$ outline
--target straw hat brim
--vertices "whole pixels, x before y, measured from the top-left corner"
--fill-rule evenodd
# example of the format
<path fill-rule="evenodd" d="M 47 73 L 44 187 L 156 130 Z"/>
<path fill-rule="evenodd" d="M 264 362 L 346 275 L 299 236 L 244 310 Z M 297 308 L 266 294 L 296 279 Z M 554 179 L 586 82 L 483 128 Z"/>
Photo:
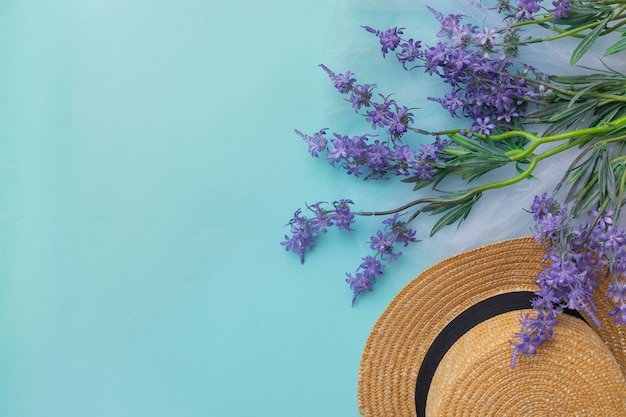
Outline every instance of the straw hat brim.
<path fill-rule="evenodd" d="M 534 279 L 543 267 L 545 250 L 531 238 L 520 238 L 489 245 L 451 257 L 426 270 L 407 285 L 394 299 L 375 324 L 364 349 L 359 374 L 358 396 L 360 413 L 365 416 L 416 416 L 416 388 L 420 371 L 425 365 L 424 360 L 434 342 L 449 324 L 477 304 L 509 294 L 531 293 L 537 290 Z M 504 388 L 497 379 L 516 378 L 528 385 L 529 370 L 542 361 L 547 363 L 542 372 L 552 369 L 548 365 L 554 358 L 558 364 L 568 355 L 576 364 L 558 372 L 572 372 L 578 375 L 577 379 L 562 375 L 558 389 L 573 390 L 576 386 L 568 388 L 575 379 L 578 387 L 584 386 L 585 391 L 568 397 L 573 400 L 568 403 L 574 408 L 595 410 L 593 403 L 604 401 L 599 410 L 613 410 L 615 415 L 626 415 L 626 384 L 622 369 L 626 346 L 623 329 L 613 323 L 611 317 L 602 318 L 603 328 L 596 331 L 581 320 L 573 317 L 559 318 L 554 341 L 545 343 L 536 356 L 519 358 L 514 370 L 509 367 L 512 351 L 509 341 L 519 328 L 520 307 L 516 305 L 513 312 L 497 311 L 471 329 L 471 334 L 460 337 L 435 366 L 432 382 L 439 389 L 445 385 L 445 394 L 430 392 L 428 406 L 442 415 L 493 415 L 480 413 L 481 402 L 474 397 L 488 392 L 479 383 Z M 452 381 L 461 382 L 476 391 L 472 397 L 465 392 L 465 398 L 473 398 L 470 402 L 456 400 L 464 414 L 446 414 L 436 401 L 458 389 Z M 535 381 L 535 386 L 526 386 L 530 398 L 546 394 L 546 387 Z M 497 347 L 470 349 L 466 341 L 496 343 Z M 464 366 L 452 373 L 441 371 L 464 360 Z M 490 394 L 505 402 L 510 395 L 501 390 Z M 480 331 L 497 336 L 496 342 L 493 338 L 477 337 Z M 523 414 L 515 414 L 512 407 L 510 415 L 527 415 L 529 404 Z M 585 358 L 588 349 L 592 349 L 593 357 Z M 599 310 L 609 303 L 599 300 Z M 448 407 L 451 401 L 438 401 Z M 464 374 L 468 369 L 472 378 Z M 565 409 L 565 402 L 558 407 Z M 579 335 L 572 340 L 571 334 Z M 607 385 L 597 381 L 607 381 Z"/>

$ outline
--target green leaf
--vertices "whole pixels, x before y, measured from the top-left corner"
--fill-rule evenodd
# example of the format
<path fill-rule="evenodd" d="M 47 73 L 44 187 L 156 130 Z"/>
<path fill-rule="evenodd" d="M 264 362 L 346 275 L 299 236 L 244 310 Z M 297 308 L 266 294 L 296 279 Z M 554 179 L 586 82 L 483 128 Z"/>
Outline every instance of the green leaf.
<path fill-rule="evenodd" d="M 570 61 L 570 65 L 574 66 L 582 57 L 593 45 L 610 20 L 613 14 L 609 14 L 609 16 L 605 19 L 590 32 L 584 38 L 575 49 L 572 54 Z"/>
<path fill-rule="evenodd" d="M 623 115 L 626 110 L 626 104 L 619 102 L 612 104 L 596 114 L 596 118 L 592 121 L 590 125 L 591 127 L 596 126 L 602 122 L 611 122 L 619 116 Z"/>
<path fill-rule="evenodd" d="M 569 130 L 576 130 L 582 128 L 587 122 L 589 118 L 593 117 L 597 102 L 594 98 L 583 102 L 567 111 L 563 111 L 560 115 L 560 119 L 555 115 L 551 116 L 553 120 L 547 129 L 543 133 L 544 136 L 548 136 L 556 133 L 560 133 Z"/>
<path fill-rule="evenodd" d="M 608 198 L 612 200 L 616 199 L 616 181 L 613 170 L 610 160 L 608 151 L 604 148 L 602 152 L 602 158 L 598 160 L 600 163 L 598 169 L 598 180 L 602 197 L 604 198 Z"/>
<path fill-rule="evenodd" d="M 605 53 L 605 56 L 611 55 L 620 52 L 625 49 L 626 49 L 626 38 L 623 38 L 608 48 L 607 49 Z"/>
<path fill-rule="evenodd" d="M 579 114 L 587 110 L 588 106 L 586 103 L 582 103 L 575 106 L 567 106 L 566 109 L 561 111 L 554 114 L 545 121 L 548 122 L 555 122 L 567 118 L 574 116 L 577 118 Z"/>
<path fill-rule="evenodd" d="M 419 175 L 403 179 L 400 181 L 407 183 L 414 183 L 413 191 L 416 191 L 430 185 L 434 186 L 444 179 L 449 173 L 444 170 L 438 168 L 435 173 L 431 177 L 430 179 L 421 178 Z"/>
<path fill-rule="evenodd" d="M 572 170 L 574 172 L 568 177 L 568 182 L 573 183 L 565 199 L 565 203 L 568 203 L 573 200 L 580 199 L 585 196 L 583 194 L 591 180 L 593 175 L 596 171 L 596 167 L 601 153 L 596 149 L 592 153 L 586 160 L 577 167 Z M 597 178 L 592 181 L 596 182 Z"/>
<path fill-rule="evenodd" d="M 470 199 L 456 206 L 452 206 L 445 215 L 440 218 L 433 227 L 430 234 L 431 237 L 446 226 L 459 222 L 459 224 L 468 216 L 472 208 L 474 203 L 481 197 L 481 194 L 477 194 Z"/>
<path fill-rule="evenodd" d="M 575 218 L 581 214 L 589 211 L 598 207 L 600 200 L 600 190 L 598 186 L 593 186 L 595 187 L 591 187 L 589 191 L 585 193 L 583 197 L 578 201 L 575 204 L 573 212 Z"/>

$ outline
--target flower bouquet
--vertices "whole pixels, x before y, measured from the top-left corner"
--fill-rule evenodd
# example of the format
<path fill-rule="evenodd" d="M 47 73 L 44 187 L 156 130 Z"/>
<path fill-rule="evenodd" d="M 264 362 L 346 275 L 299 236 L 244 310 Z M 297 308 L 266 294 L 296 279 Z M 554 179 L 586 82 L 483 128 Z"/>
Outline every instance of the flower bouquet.
<path fill-rule="evenodd" d="M 472 3 L 478 12 L 498 14 L 500 24 L 491 27 L 463 14 L 445 14 L 428 6 L 440 29 L 432 39 L 412 39 L 405 27 L 380 28 L 362 27 L 379 47 L 384 59 L 393 59 L 407 71 L 418 71 L 441 80 L 448 93 L 428 100 L 450 112 L 449 125 L 433 132 L 416 124 L 416 109 L 395 99 L 391 92 L 379 92 L 376 83 L 360 83 L 353 72 L 320 66 L 339 93 L 365 123 L 368 133 L 350 136 L 323 129 L 313 133 L 295 132 L 307 145 L 312 157 L 325 157 L 330 165 L 370 181 L 397 177 L 420 195 L 397 208 L 381 211 L 354 211 L 354 202 L 347 198 L 330 203 L 316 202 L 295 211 L 282 245 L 299 256 L 301 263 L 319 236 L 332 227 L 349 232 L 358 216 L 383 216 L 382 227 L 369 241 L 371 252 L 346 279 L 353 292 L 353 305 L 361 293 L 371 290 L 386 266 L 401 255 L 399 248 L 419 241 L 413 225 L 421 213 L 437 216 L 430 236 L 451 225 L 461 224 L 482 196 L 535 177 L 539 164 L 566 152 L 575 156 L 548 193 L 540 193 L 525 207 L 534 220 L 534 238 L 546 248 L 546 267 L 534 278 L 539 288 L 531 304 L 535 313 L 524 316 L 514 342 L 514 355 L 535 353 L 537 347 L 551 337 L 558 317 L 565 309 L 578 310 L 592 318 L 608 313 L 618 325 L 626 322 L 626 233 L 620 223 L 626 180 L 626 76 L 600 57 L 594 67 L 580 65 L 581 58 L 602 48 L 602 56 L 622 54 L 626 47 L 626 4 L 619 0 L 554 0 L 548 5 L 539 0 L 485 0 Z M 563 39 L 574 39 L 562 74 L 548 72 L 537 65 L 527 65 L 526 54 L 532 46 L 552 44 Z M 614 306 L 612 311 L 597 311 L 593 298 L 601 280 L 609 280 L 606 296 Z M 463 186 L 452 191 L 442 191 L 452 181 Z M 506 172 L 496 180 L 484 174 L 501 171 Z M 468 128 L 455 127 L 468 120 Z"/>

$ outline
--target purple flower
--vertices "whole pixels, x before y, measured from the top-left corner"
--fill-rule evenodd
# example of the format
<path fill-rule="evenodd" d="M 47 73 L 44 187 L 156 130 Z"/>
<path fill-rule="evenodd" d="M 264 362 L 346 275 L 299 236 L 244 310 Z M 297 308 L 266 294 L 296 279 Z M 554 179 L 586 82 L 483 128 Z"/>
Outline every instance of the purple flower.
<path fill-rule="evenodd" d="M 388 232 L 384 233 L 380 230 L 376 232 L 376 235 L 371 237 L 371 242 L 370 247 L 382 256 L 391 255 L 392 258 L 396 259 L 399 255 L 393 253 L 393 246 L 395 242 L 392 234 Z"/>
<path fill-rule="evenodd" d="M 414 175 L 418 177 L 423 180 L 432 180 L 433 176 L 437 171 L 428 163 L 421 160 L 417 160 L 413 163 L 412 167 L 415 171 Z"/>
<path fill-rule="evenodd" d="M 443 37 L 449 37 L 453 35 L 458 29 L 462 17 L 465 17 L 459 14 L 455 15 L 452 14 L 444 15 L 433 8 L 429 6 L 427 7 L 435 16 L 440 23 L 440 29 L 436 36 Z"/>
<path fill-rule="evenodd" d="M 426 64 L 425 63 L 426 72 L 430 74 L 438 74 L 438 68 L 444 65 L 448 58 L 449 51 L 447 47 L 447 43 L 443 42 L 438 42 L 436 46 L 428 48 L 425 52 L 424 56 Z"/>
<path fill-rule="evenodd" d="M 559 214 L 548 213 L 540 219 L 538 219 L 535 228 L 535 239 L 539 242 L 544 242 L 549 240 L 553 238 L 560 229 L 562 225 L 564 218 Z"/>
<path fill-rule="evenodd" d="M 490 123 L 490 117 L 486 117 L 482 118 L 478 117 L 475 122 L 471 129 L 471 130 L 480 134 L 489 135 L 494 128 L 496 128 L 494 124 Z"/>
<path fill-rule="evenodd" d="M 439 102 L 448 110 L 453 117 L 455 117 L 458 115 L 456 113 L 458 109 L 463 108 L 465 104 L 462 99 L 463 91 L 459 88 L 458 88 L 445 95 L 443 100 Z"/>
<path fill-rule="evenodd" d="M 476 36 L 477 42 L 478 40 L 481 45 L 491 45 L 491 46 L 495 45 L 496 39 L 499 35 L 496 29 L 491 29 L 487 27 L 483 27 L 483 31 L 482 33 L 478 33 Z"/>
<path fill-rule="evenodd" d="M 349 101 L 352 103 L 352 106 L 357 113 L 361 107 L 370 107 L 372 103 L 371 101 L 373 88 L 375 88 L 375 84 L 366 84 L 362 85 L 358 85 L 354 86 L 351 92 Z"/>
<path fill-rule="evenodd" d="M 517 355 L 521 353 L 525 355 L 536 353 L 537 347 L 542 345 L 546 340 L 550 340 L 553 334 L 553 328 L 557 323 L 556 317 L 561 311 L 553 310 L 539 310 L 534 317 L 530 312 L 520 317 L 521 331 L 515 334 L 516 342 L 510 342 L 514 347 L 512 358 L 511 369 L 515 364 Z"/>
<path fill-rule="evenodd" d="M 413 121 L 413 113 L 411 113 L 407 107 L 403 106 L 404 107 L 397 107 L 396 112 L 392 113 L 391 119 L 389 122 L 389 126 L 388 131 L 392 137 L 392 138 L 397 139 L 401 137 L 405 133 L 408 131 L 408 127 Z"/>
<path fill-rule="evenodd" d="M 541 197 L 536 195 L 531 206 L 531 211 L 533 215 L 535 221 L 541 219 L 547 215 L 550 214 L 554 215 L 561 214 L 561 209 L 560 204 L 551 197 L 547 197 L 547 193 L 543 193 Z"/>
<path fill-rule="evenodd" d="M 471 24 L 461 25 L 459 24 L 452 34 L 448 37 L 452 40 L 455 47 L 466 48 L 470 44 L 475 33 L 477 29 L 477 27 Z"/>
<path fill-rule="evenodd" d="M 400 35 L 404 34 L 403 33 L 403 28 L 399 28 L 395 27 L 382 31 L 374 29 L 368 26 L 363 26 L 364 29 L 378 37 L 380 41 L 383 57 L 385 57 L 388 52 L 396 49 L 401 41 Z"/>
<path fill-rule="evenodd" d="M 532 14 L 540 10 L 539 3 L 543 0 L 517 0 L 518 10 L 516 14 L 515 13 L 515 17 L 518 21 L 525 20 L 532 20 Z"/>
<path fill-rule="evenodd" d="M 297 130 L 295 130 L 296 134 L 303 138 L 304 141 L 308 143 L 309 147 L 308 150 L 310 154 L 314 157 L 319 157 L 319 153 L 325 151 L 327 146 L 328 142 L 325 136 L 327 129 L 325 128 L 316 133 L 312 136 L 304 134 Z"/>
<path fill-rule="evenodd" d="M 298 254 L 302 264 L 304 260 L 305 253 L 311 249 L 315 243 L 314 239 L 318 234 L 318 232 L 326 233 L 329 227 L 336 225 L 338 229 L 351 231 L 351 224 L 354 223 L 354 216 L 350 211 L 349 205 L 353 204 L 352 200 L 345 199 L 333 202 L 334 210 L 329 210 L 323 207 L 326 202 L 319 202 L 310 205 L 306 205 L 307 210 L 313 213 L 313 217 L 308 217 L 303 214 L 301 209 L 296 210 L 293 217 L 287 225 L 290 226 L 291 235 L 285 235 L 285 239 L 281 244 L 287 250 Z"/>
<path fill-rule="evenodd" d="M 408 145 L 404 145 L 400 146 L 396 146 L 390 154 L 389 157 L 394 161 L 393 168 L 395 174 L 405 176 L 411 175 L 408 169 L 412 166 L 413 160 L 415 156 L 415 151 L 411 150 Z"/>
<path fill-rule="evenodd" d="M 390 105 L 394 102 L 385 100 L 383 103 L 373 103 L 373 110 L 366 112 L 367 116 L 366 120 L 372 124 L 372 129 L 376 129 L 377 126 L 381 127 L 388 126 L 394 114 L 390 109 Z"/>
<path fill-rule="evenodd" d="M 555 9 L 550 9 L 547 11 L 554 15 L 555 20 L 563 19 L 568 17 L 570 12 L 570 2 L 566 0 L 556 0 L 551 2 Z"/>
<path fill-rule="evenodd" d="M 427 144 L 423 144 L 419 146 L 418 151 L 420 155 L 419 159 L 425 161 L 429 160 L 432 161 L 436 161 L 440 159 L 437 154 L 443 151 L 446 146 L 450 145 L 450 140 L 443 140 L 439 137 L 436 137 L 435 142 Z"/>
<path fill-rule="evenodd" d="M 335 210 L 335 212 L 331 215 L 331 219 L 335 221 L 335 225 L 336 225 L 338 229 L 342 229 L 348 231 L 352 231 L 351 226 L 354 222 L 354 215 L 350 212 L 350 208 L 349 206 L 354 204 L 352 200 L 346 199 L 342 199 L 333 203 Z"/>
<path fill-rule="evenodd" d="M 615 280 L 611 281 L 608 285 L 608 290 L 606 296 L 607 298 L 612 299 L 613 302 L 616 303 L 626 304 L 626 282 L 620 279 L 621 280 Z"/>
<path fill-rule="evenodd" d="M 389 262 L 398 258 L 402 253 L 393 251 L 395 243 L 400 243 L 406 246 L 411 242 L 415 242 L 415 231 L 407 227 L 407 223 L 403 221 L 399 220 L 400 214 L 395 214 L 394 216 L 384 221 L 385 226 L 384 231 L 377 231 L 376 235 L 371 237 L 371 242 L 370 247 L 378 253 L 382 259 Z"/>
<path fill-rule="evenodd" d="M 302 216 L 301 209 L 298 209 L 288 224 L 291 228 L 292 237 L 285 235 L 285 240 L 280 244 L 286 247 L 286 251 L 291 251 L 298 254 L 301 263 L 304 263 L 304 256 L 305 252 L 309 251 L 314 244 L 314 238 L 317 234 L 318 230 L 314 222 L 304 216 Z"/>
<path fill-rule="evenodd" d="M 332 146 L 327 151 L 327 157 L 330 165 L 335 166 L 335 163 L 340 161 L 344 159 L 348 159 L 349 155 L 349 138 L 335 133 L 335 139 L 331 140 Z"/>
<path fill-rule="evenodd" d="M 409 39 L 408 41 L 400 43 L 401 52 L 396 55 L 398 60 L 403 66 L 406 70 L 406 64 L 422 57 L 423 53 L 421 50 L 421 41 L 414 41 L 413 39 Z"/>
<path fill-rule="evenodd" d="M 366 276 L 375 279 L 377 276 L 382 274 L 382 270 L 384 266 L 381 263 L 381 262 L 374 257 L 369 255 L 364 257 L 362 262 L 358 269 Z"/>
<path fill-rule="evenodd" d="M 327 233 L 327 228 L 333 225 L 332 221 L 328 214 L 328 211 L 320 206 L 325 202 L 319 202 L 312 205 L 307 205 L 307 209 L 311 211 L 315 214 L 315 218 L 311 219 L 313 229 L 323 232 L 321 233 Z"/>
<path fill-rule="evenodd" d="M 320 67 L 326 72 L 333 82 L 335 87 L 341 94 L 345 94 L 351 91 L 354 83 L 357 80 L 351 76 L 355 75 L 350 71 L 348 71 L 344 74 L 336 74 L 324 65 L 320 63 Z"/>
<path fill-rule="evenodd" d="M 382 271 L 385 266 L 382 262 L 391 262 L 403 254 L 402 253 L 393 251 L 395 243 L 399 243 L 406 246 L 411 242 L 417 241 L 415 237 L 415 231 L 407 227 L 407 223 L 400 219 L 400 213 L 393 216 L 383 221 L 384 229 L 376 232 L 376 235 L 371 237 L 370 246 L 375 252 L 374 256 L 365 256 L 361 264 L 357 269 L 355 275 L 347 274 L 348 278 L 346 281 L 350 284 L 350 288 L 354 291 L 353 305 L 360 293 L 371 290 L 378 276 L 382 275 Z"/>
<path fill-rule="evenodd" d="M 374 169 L 383 170 L 388 167 L 388 162 L 387 157 L 390 151 L 387 145 L 381 144 L 379 140 L 375 140 L 375 142 L 367 147 L 366 157 L 366 161 L 369 166 Z"/>
<path fill-rule="evenodd" d="M 622 246 L 626 243 L 626 234 L 624 229 L 620 227 L 616 228 L 610 225 L 607 228 L 605 233 L 601 234 L 600 238 L 601 238 L 604 244 L 604 249 L 606 250 L 619 251 Z"/>
<path fill-rule="evenodd" d="M 609 210 L 600 214 L 599 214 L 597 210 L 593 210 L 589 212 L 589 216 L 593 218 L 598 217 L 597 226 L 599 229 L 604 230 L 606 229 L 608 225 L 613 225 L 613 215 L 615 214 L 614 210 Z"/>
<path fill-rule="evenodd" d="M 392 217 L 383 221 L 383 224 L 387 225 L 393 236 L 396 243 L 402 243 L 406 247 L 411 242 L 417 242 L 415 237 L 416 233 L 413 229 L 408 228 L 406 222 L 400 220 L 401 214 L 397 213 Z"/>
<path fill-rule="evenodd" d="M 354 293 L 352 301 L 352 305 L 354 305 L 359 295 L 363 292 L 372 290 L 376 280 L 362 272 L 357 272 L 354 277 L 349 274 L 345 274 L 349 277 L 346 280 L 353 292 Z"/>
<path fill-rule="evenodd" d="M 619 306 L 614 306 L 614 311 L 608 313 L 608 315 L 614 317 L 614 320 L 616 324 L 626 324 L 626 304 L 623 304 Z"/>
<path fill-rule="evenodd" d="M 349 274 L 345 274 L 349 277 L 345 280 L 350 286 L 354 293 L 352 301 L 352 305 L 354 305 L 359 295 L 363 292 L 372 290 L 378 276 L 382 275 L 384 266 L 379 260 L 369 255 L 363 258 L 363 261 L 357 269 L 354 277 Z"/>

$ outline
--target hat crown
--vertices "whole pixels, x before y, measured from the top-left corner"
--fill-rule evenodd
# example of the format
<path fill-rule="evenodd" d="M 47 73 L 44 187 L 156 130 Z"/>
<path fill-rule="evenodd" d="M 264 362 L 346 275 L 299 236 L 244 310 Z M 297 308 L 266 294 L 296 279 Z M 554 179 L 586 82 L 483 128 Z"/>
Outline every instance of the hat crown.
<path fill-rule="evenodd" d="M 425 413 L 427 417 L 463 416 L 626 416 L 626 379 L 619 365 L 598 335 L 583 320 L 567 315 L 561 316 L 552 342 L 545 344 L 537 355 L 519 357 L 513 370 L 510 366 L 511 349 L 507 336 L 518 330 L 520 315 L 531 310 L 506 312 L 479 323 L 455 342 L 442 359 L 433 377 L 428 396 Z"/>

